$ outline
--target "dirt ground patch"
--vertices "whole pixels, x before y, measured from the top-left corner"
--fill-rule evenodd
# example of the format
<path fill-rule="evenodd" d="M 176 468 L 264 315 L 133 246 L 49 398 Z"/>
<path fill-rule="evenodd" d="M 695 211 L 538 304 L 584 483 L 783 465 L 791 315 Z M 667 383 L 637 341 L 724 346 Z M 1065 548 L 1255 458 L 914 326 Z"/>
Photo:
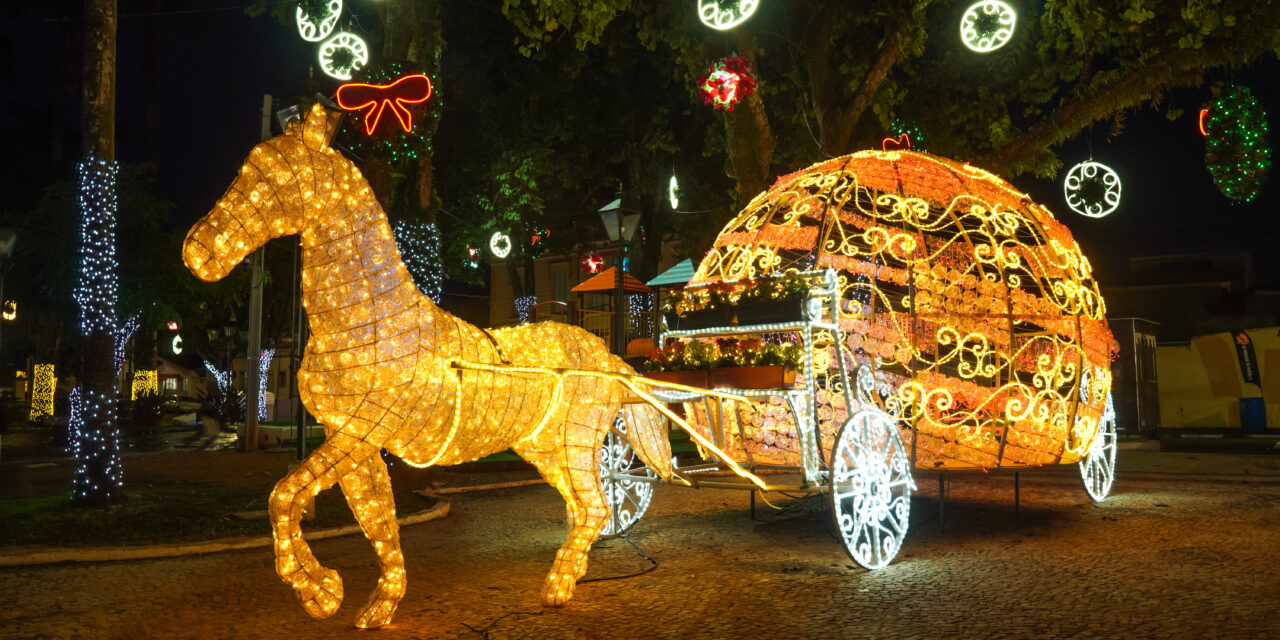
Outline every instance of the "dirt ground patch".
<path fill-rule="evenodd" d="M 163 452 L 123 456 L 125 504 L 107 509 L 84 509 L 68 500 L 74 469 L 71 460 L 9 463 L 0 467 L 0 546 L 54 545 L 61 546 L 121 545 L 190 542 L 226 537 L 269 534 L 267 518 L 235 518 L 234 513 L 265 510 L 271 489 L 286 473 L 295 455 L 287 452 L 243 452 L 219 451 L 215 452 Z M 392 459 L 390 467 L 398 515 L 410 514 L 430 507 L 435 501 L 413 491 L 436 486 L 459 486 L 537 476 L 523 465 L 509 463 L 465 466 L 448 469 L 416 469 Z M 314 519 L 303 525 L 311 530 L 355 523 L 337 486 L 317 496 Z"/>

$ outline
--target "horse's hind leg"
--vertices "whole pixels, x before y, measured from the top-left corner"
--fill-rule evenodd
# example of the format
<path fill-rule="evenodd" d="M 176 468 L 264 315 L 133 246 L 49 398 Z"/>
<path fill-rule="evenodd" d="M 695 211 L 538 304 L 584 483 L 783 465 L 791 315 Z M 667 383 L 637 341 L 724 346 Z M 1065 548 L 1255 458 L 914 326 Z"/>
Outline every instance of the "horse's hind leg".
<path fill-rule="evenodd" d="M 516 452 L 524 459 L 537 467 L 540 473 L 565 499 L 572 521 L 568 539 L 558 551 L 552 569 L 547 576 L 543 594 L 544 604 L 561 606 L 571 598 L 577 581 L 586 573 L 588 551 L 606 525 L 609 513 L 599 475 L 600 449 L 611 421 L 606 418 L 615 411 L 602 411 L 598 407 L 580 407 L 571 409 L 562 429 L 548 430 L 538 443 L 515 447 Z"/>
<path fill-rule="evenodd" d="M 341 449 L 330 439 L 309 455 L 307 459 L 278 482 L 272 492 L 269 503 L 269 511 L 272 524 L 278 576 L 293 587 L 307 612 L 314 617 L 321 618 L 330 616 L 337 610 L 343 598 L 342 580 L 337 572 L 323 567 L 314 556 L 303 537 L 300 525 L 304 510 L 317 494 L 333 485 L 342 476 L 354 470 L 357 465 L 375 451 L 370 447 L 354 447 L 349 451 Z"/>
<path fill-rule="evenodd" d="M 389 622 L 405 592 L 404 560 L 399 541 L 393 493 L 385 462 L 380 455 L 375 454 L 367 458 L 352 471 L 339 479 L 343 493 L 352 512 L 358 521 L 366 537 L 372 544 L 377 555 L 381 573 L 379 580 L 367 603 L 357 617 L 356 626 L 362 628 L 378 628 Z"/>

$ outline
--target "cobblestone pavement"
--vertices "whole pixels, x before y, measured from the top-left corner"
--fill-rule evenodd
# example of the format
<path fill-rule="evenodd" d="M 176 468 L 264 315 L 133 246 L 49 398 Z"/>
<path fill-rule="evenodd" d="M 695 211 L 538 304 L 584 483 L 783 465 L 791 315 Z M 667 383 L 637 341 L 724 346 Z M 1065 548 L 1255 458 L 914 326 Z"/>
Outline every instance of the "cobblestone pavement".
<path fill-rule="evenodd" d="M 920 473 L 911 529 L 898 560 L 877 573 L 855 568 L 833 536 L 820 500 L 797 501 L 774 495 L 779 512 L 758 502 L 757 520 L 749 518 L 747 493 L 662 486 L 630 539 L 661 564 L 640 577 L 581 584 L 569 605 L 555 610 L 538 604 L 542 580 L 565 533 L 560 499 L 545 485 L 455 496 L 450 517 L 402 530 L 410 588 L 391 627 L 377 632 L 353 630 L 351 623 L 376 578 L 374 554 L 358 535 L 316 542 L 317 555 L 344 576 L 347 600 L 333 619 L 311 620 L 274 571 L 270 549 L 154 561 L 22 568 L 0 572 L 0 638 L 530 638 L 1276 638 L 1280 627 L 1280 484 L 1276 478 L 1225 480 L 1121 475 L 1110 500 L 1092 505 L 1072 467 L 1022 473 L 1022 510 L 1014 513 L 1012 475 L 955 475 L 944 527 L 937 520 L 935 477 Z M 624 539 L 600 543 L 592 552 L 588 578 L 627 575 L 650 566 Z"/>

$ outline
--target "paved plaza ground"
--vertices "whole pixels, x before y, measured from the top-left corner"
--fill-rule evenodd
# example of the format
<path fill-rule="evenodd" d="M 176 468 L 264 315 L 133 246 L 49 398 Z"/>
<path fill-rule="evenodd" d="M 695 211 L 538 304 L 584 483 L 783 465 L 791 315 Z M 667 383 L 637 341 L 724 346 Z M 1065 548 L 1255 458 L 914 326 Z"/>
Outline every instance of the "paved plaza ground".
<path fill-rule="evenodd" d="M 350 625 L 377 576 L 374 556 L 362 536 L 316 541 L 316 554 L 345 579 L 346 600 L 335 618 L 312 620 L 275 575 L 269 548 L 158 560 L 0 569 L 0 638 L 646 638 L 1275 638 L 1280 631 L 1280 457 L 1147 453 L 1127 472 L 1122 451 L 1121 472 L 1111 499 L 1095 505 L 1084 494 L 1074 467 L 1023 472 L 1020 511 L 1014 512 L 1012 474 L 954 474 L 944 523 L 938 522 L 936 476 L 920 473 L 910 532 L 898 560 L 874 573 L 854 567 L 834 537 L 821 501 L 771 496 L 779 511 L 759 503 L 752 520 L 745 492 L 659 486 L 650 509 L 629 538 L 660 565 L 642 576 L 581 584 L 569 605 L 554 610 L 538 604 L 543 578 L 565 533 L 562 504 L 553 489 L 537 486 L 454 495 L 449 517 L 402 529 L 410 587 L 390 628 L 363 632 Z M 611 540 L 593 549 L 587 578 L 621 577 L 651 566 L 626 540 Z"/>

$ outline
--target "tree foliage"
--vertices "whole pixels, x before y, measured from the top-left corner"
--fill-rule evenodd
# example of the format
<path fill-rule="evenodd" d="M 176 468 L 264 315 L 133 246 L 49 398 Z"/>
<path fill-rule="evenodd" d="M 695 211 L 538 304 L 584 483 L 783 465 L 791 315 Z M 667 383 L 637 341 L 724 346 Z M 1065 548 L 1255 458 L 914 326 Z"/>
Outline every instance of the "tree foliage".
<path fill-rule="evenodd" d="M 1013 39 L 1007 46 L 986 55 L 971 53 L 959 43 L 958 23 L 966 5 L 922 0 L 850 4 L 840 0 L 762 3 L 755 16 L 726 36 L 700 26 L 692 2 L 673 3 L 641 0 L 603 0 L 587 3 L 558 0 L 506 0 L 502 9 L 520 32 L 520 46 L 533 54 L 555 45 L 557 34 L 568 33 L 581 49 L 634 38 L 685 71 L 689 85 L 698 69 L 731 47 L 755 60 L 765 108 L 723 116 L 733 122 L 726 146 L 729 156 L 747 156 L 762 166 L 793 168 L 802 162 L 876 146 L 896 116 L 919 124 L 937 154 L 967 159 L 1002 174 L 1052 176 L 1061 164 L 1053 149 L 1095 123 L 1118 122 L 1135 109 L 1158 105 L 1169 88 L 1201 84 L 1206 70 L 1245 64 L 1280 48 L 1280 13 L 1268 4 L 1241 0 L 1134 0 L 1111 4 L 1077 0 L 1050 0 L 1037 7 L 1023 7 Z M 741 198 L 749 198 L 764 185 L 745 173 L 746 163 L 736 162 Z"/>

